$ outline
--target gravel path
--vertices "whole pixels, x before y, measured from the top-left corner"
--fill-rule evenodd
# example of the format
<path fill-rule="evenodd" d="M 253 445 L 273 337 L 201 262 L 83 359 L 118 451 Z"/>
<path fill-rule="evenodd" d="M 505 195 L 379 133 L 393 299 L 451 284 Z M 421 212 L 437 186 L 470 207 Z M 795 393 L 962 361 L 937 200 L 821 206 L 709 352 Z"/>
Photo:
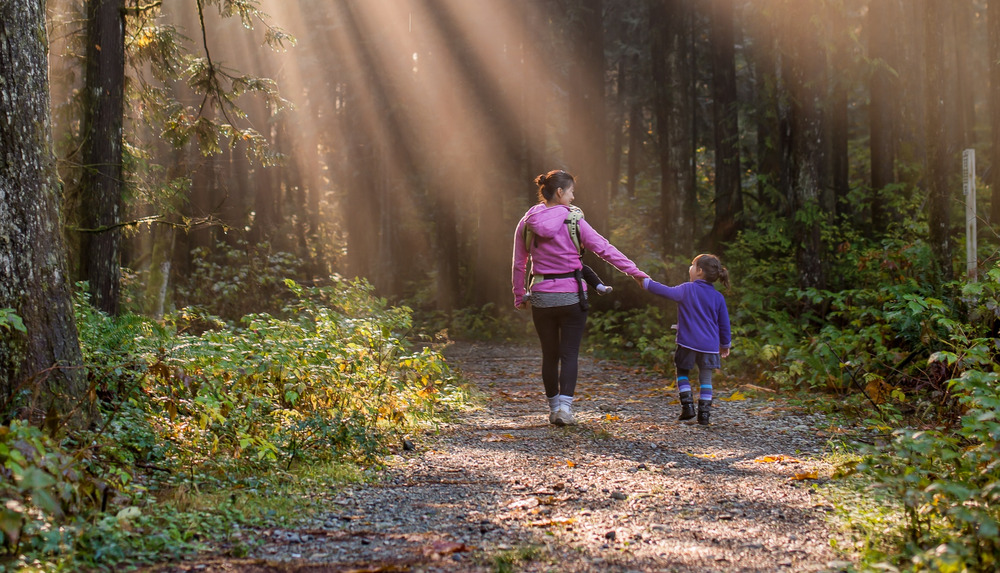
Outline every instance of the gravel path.
<path fill-rule="evenodd" d="M 810 487 L 832 469 L 823 460 L 825 417 L 798 412 L 762 389 L 736 386 L 732 378 L 718 377 L 711 427 L 675 421 L 679 406 L 659 376 L 615 362 L 581 358 L 578 392 L 574 407 L 580 426 L 561 428 L 550 425 L 539 375 L 541 361 L 536 347 L 461 343 L 451 346 L 445 354 L 485 396 L 484 408 L 463 413 L 436 434 L 414 438 L 414 449 L 391 457 L 387 480 L 379 484 L 353 487 L 339 493 L 328 511 L 305 529 L 260 531 L 267 541 L 249 560 L 202 565 L 202 569 L 224 571 L 410 571 L 414 572 L 557 571 L 601 572 L 664 571 L 836 571 L 849 565 L 829 547 L 836 535 L 826 517 L 832 509 Z M 736 389 L 751 398 L 726 402 Z"/>

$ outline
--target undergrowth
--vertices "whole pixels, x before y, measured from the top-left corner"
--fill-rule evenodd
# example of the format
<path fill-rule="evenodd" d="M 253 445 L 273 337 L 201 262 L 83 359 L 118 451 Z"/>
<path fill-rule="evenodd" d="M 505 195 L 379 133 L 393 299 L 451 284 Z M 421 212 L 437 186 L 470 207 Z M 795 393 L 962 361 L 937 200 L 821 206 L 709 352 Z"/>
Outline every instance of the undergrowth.
<path fill-rule="evenodd" d="M 728 254 L 735 288 L 726 294 L 733 327 L 734 350 L 722 367 L 747 381 L 776 388 L 784 394 L 812 393 L 811 406 L 844 416 L 875 443 L 853 442 L 856 460 L 841 464 L 843 477 L 826 492 L 841 511 L 840 521 L 853 545 L 836 549 L 860 558 L 860 568 L 917 571 L 995 571 L 1000 560 L 1000 383 L 996 357 L 1000 350 L 1000 267 L 991 268 L 977 283 L 935 281 L 931 251 L 922 241 L 886 240 L 880 245 L 841 243 L 829 270 L 838 279 L 826 289 L 800 288 L 791 281 L 791 251 L 758 235 L 735 245 Z M 672 376 L 673 366 L 675 307 L 651 306 L 645 309 L 607 312 L 590 319 L 588 343 L 594 351 L 609 354 L 631 349 L 632 358 Z"/>
<path fill-rule="evenodd" d="M 286 280 L 289 301 L 280 318 L 266 314 L 249 315 L 232 325 L 196 309 L 182 309 L 160 323 L 132 314 L 113 319 L 94 310 L 82 297 L 76 305 L 80 336 L 92 386 L 100 399 L 101 419 L 85 433 L 57 434 L 14 420 L 0 428 L 0 496 L 7 500 L 0 512 L 0 570 L 116 569 L 124 565 L 168 559 L 198 549 L 209 540 L 238 556 L 244 554 L 251 539 L 241 534 L 240 524 L 294 520 L 309 514 L 310 504 L 335 484 L 371 476 L 404 435 L 434 421 L 465 401 L 465 394 L 442 356 L 430 345 L 411 345 L 412 318 L 408 308 L 388 306 L 367 283 L 335 280 L 333 286 L 309 289 Z M 279 500 L 295 500 L 292 508 Z"/>

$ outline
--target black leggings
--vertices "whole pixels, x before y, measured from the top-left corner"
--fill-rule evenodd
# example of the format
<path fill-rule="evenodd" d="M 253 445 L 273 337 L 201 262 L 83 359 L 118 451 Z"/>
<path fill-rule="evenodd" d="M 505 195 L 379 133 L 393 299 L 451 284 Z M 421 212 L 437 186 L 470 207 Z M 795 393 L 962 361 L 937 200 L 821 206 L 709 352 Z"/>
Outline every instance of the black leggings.
<path fill-rule="evenodd" d="M 542 347 L 542 377 L 547 397 L 559 395 L 574 396 L 577 379 L 579 350 L 587 318 L 587 311 L 581 309 L 579 303 L 571 305 L 547 308 L 532 307 L 532 319 Z"/>

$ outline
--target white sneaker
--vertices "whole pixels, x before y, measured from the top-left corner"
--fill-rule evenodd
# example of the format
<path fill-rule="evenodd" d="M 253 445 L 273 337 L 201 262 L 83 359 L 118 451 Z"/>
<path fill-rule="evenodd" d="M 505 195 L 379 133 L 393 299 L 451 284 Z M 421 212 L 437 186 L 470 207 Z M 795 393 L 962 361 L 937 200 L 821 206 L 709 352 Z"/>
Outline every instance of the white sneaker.
<path fill-rule="evenodd" d="M 561 410 L 557 410 L 555 411 L 551 411 L 549 417 L 549 423 L 555 425 L 560 426 L 565 425 L 560 415 Z"/>
<path fill-rule="evenodd" d="M 564 406 L 557 412 L 559 416 L 562 423 L 557 425 L 566 425 L 573 426 L 577 425 L 577 421 L 573 415 L 571 409 L 568 407 Z"/>

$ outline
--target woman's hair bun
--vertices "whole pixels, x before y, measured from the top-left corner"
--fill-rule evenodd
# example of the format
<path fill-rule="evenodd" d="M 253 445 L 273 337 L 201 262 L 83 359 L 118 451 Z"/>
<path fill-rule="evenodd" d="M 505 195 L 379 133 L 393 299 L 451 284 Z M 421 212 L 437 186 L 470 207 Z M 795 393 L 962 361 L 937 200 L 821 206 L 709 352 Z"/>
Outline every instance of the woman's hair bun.
<path fill-rule="evenodd" d="M 544 173 L 537 176 L 534 181 L 535 184 L 540 187 L 545 185 L 547 178 L 547 174 Z"/>

